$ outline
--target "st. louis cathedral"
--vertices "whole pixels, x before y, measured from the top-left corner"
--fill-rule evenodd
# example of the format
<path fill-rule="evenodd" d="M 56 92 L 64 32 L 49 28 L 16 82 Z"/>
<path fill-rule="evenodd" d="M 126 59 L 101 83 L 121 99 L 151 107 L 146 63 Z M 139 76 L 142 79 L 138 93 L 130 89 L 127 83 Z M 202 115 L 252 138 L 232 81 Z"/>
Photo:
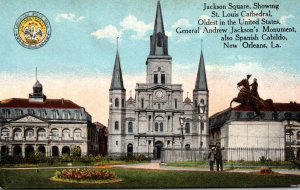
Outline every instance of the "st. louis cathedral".
<path fill-rule="evenodd" d="M 109 129 L 108 152 L 109 156 L 115 156 L 139 154 L 143 154 L 150 157 L 160 158 L 161 148 L 188 149 L 196 149 L 207 148 L 209 139 L 208 130 L 208 102 L 209 93 L 207 84 L 203 54 L 201 53 L 193 94 L 193 101 L 187 96 L 184 101 L 182 84 L 172 84 L 172 58 L 168 52 L 168 37 L 165 33 L 160 3 L 158 0 L 153 34 L 150 37 L 150 52 L 146 62 L 147 75 L 146 78 L 146 83 L 136 83 L 135 98 L 130 97 L 126 100 L 126 90 L 123 82 L 120 58 L 117 50 L 109 94 L 110 104 L 109 113 Z"/>

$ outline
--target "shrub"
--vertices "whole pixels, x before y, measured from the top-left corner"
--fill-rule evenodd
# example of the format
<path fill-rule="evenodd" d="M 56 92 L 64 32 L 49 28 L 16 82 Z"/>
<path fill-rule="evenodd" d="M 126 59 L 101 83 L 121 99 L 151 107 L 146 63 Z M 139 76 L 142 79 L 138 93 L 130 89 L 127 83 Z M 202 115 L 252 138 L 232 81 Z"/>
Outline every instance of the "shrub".
<path fill-rule="evenodd" d="M 78 169 L 65 169 L 60 172 L 58 171 L 57 170 L 56 175 L 57 177 L 62 179 L 77 180 L 97 180 L 114 179 L 118 177 L 112 172 L 107 170 L 88 169 L 82 169 L 76 168 Z"/>
<path fill-rule="evenodd" d="M 260 173 L 263 174 L 272 174 L 273 172 L 271 168 L 269 167 L 264 167 L 260 169 Z"/>

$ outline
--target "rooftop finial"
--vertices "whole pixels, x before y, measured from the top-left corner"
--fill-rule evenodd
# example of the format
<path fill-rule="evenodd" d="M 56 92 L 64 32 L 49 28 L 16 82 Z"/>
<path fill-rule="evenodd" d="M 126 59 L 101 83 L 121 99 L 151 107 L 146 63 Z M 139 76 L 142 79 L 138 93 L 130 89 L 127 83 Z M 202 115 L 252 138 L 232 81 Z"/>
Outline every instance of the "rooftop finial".
<path fill-rule="evenodd" d="M 202 52 L 203 44 L 203 39 L 201 39 L 201 50 Z"/>
<path fill-rule="evenodd" d="M 130 97 L 132 97 L 132 90 L 130 90 Z"/>
<path fill-rule="evenodd" d="M 119 37 L 117 37 L 117 51 L 118 49 L 118 41 Z"/>
<path fill-rule="evenodd" d="M 187 92 L 187 98 L 189 93 L 190 92 Z"/>
<path fill-rule="evenodd" d="M 35 72 L 36 78 L 36 82 L 37 80 L 37 66 L 36 69 L 36 74 Z"/>

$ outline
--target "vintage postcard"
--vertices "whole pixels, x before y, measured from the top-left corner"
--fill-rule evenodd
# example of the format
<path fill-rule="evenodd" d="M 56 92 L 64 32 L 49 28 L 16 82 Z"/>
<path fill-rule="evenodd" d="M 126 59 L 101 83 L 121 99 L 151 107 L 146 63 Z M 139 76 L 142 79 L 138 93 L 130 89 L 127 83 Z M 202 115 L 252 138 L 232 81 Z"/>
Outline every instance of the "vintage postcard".
<path fill-rule="evenodd" d="M 299 0 L 121 0 L 54 0 L 10 1 L 0 0 L 0 131 L 1 135 L 0 142 L 1 153 L 0 162 L 0 188 L 6 189 L 19 188 L 23 189 L 102 188 L 221 188 L 268 187 L 300 187 L 300 34 Z"/>

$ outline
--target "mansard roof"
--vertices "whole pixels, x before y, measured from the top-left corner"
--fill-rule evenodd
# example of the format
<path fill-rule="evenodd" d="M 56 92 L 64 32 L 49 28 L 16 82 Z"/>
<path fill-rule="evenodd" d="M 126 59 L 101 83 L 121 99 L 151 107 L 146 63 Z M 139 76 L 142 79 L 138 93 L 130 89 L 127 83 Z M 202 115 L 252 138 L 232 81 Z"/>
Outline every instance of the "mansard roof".
<path fill-rule="evenodd" d="M 57 109 L 81 109 L 82 107 L 73 102 L 73 101 L 65 99 L 47 99 L 43 102 L 30 102 L 29 99 L 13 98 L 9 99 L 8 99 L 0 101 L 0 108 L 43 108 L 48 109 L 46 108 Z"/>

